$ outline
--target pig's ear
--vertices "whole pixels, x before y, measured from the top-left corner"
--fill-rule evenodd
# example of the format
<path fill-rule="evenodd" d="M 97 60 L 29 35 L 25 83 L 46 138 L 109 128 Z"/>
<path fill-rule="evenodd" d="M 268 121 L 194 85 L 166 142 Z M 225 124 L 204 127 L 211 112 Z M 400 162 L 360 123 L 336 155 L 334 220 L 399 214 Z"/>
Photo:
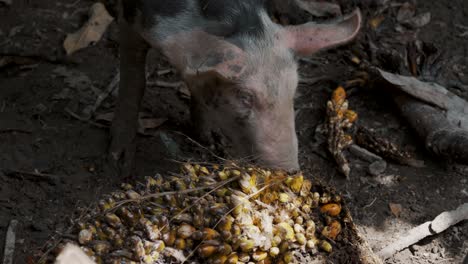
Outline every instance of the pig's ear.
<path fill-rule="evenodd" d="M 283 36 L 287 46 L 291 48 L 298 56 L 307 56 L 321 50 L 344 44 L 354 39 L 360 30 L 362 18 L 360 10 L 356 9 L 355 11 L 336 22 L 325 24 L 318 24 L 310 22 L 302 25 L 285 27 L 285 30 Z"/>
<path fill-rule="evenodd" d="M 227 80 L 236 80 L 244 73 L 247 63 L 247 58 L 246 54 L 241 48 L 221 37 L 215 36 L 203 31 L 198 30 L 190 32 L 179 34 L 171 37 L 167 42 L 169 51 L 166 53 L 170 60 L 182 73 L 187 79 L 208 76 L 217 76 Z"/>

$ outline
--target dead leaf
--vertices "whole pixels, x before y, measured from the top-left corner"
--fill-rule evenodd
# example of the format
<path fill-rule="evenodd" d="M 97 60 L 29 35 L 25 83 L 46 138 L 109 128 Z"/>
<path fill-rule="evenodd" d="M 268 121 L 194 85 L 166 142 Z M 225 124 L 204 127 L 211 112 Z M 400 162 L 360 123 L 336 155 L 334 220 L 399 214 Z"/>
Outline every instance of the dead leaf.
<path fill-rule="evenodd" d="M 139 125 L 138 132 L 142 134 L 147 134 L 146 130 L 158 128 L 159 127 L 167 121 L 167 118 L 140 118 L 138 121 Z"/>
<path fill-rule="evenodd" d="M 399 218 L 403 209 L 401 205 L 402 204 L 399 204 L 389 203 L 389 206 L 391 211 L 394 216 L 398 218 L 398 216 Z"/>
<path fill-rule="evenodd" d="M 74 33 L 68 34 L 65 40 L 63 45 L 68 55 L 69 55 L 83 48 L 87 47 L 91 44 L 99 41 L 109 25 L 114 19 L 108 12 L 105 7 L 102 3 L 94 3 L 90 9 L 90 18 L 81 29 Z"/>
<path fill-rule="evenodd" d="M 190 99 L 191 97 L 191 93 L 189 89 L 186 85 L 183 85 L 179 87 L 178 92 L 182 98 L 186 99 Z"/>
<path fill-rule="evenodd" d="M 98 122 L 111 123 L 114 117 L 114 112 L 108 112 L 110 113 L 105 113 L 97 115 L 95 118 L 96 121 Z"/>
<path fill-rule="evenodd" d="M 336 16 L 341 16 L 342 14 L 340 6 L 334 3 L 325 2 L 321 1 L 299 0 L 295 0 L 296 4 L 301 8 L 306 11 L 315 16 L 320 17 L 331 15 Z"/>

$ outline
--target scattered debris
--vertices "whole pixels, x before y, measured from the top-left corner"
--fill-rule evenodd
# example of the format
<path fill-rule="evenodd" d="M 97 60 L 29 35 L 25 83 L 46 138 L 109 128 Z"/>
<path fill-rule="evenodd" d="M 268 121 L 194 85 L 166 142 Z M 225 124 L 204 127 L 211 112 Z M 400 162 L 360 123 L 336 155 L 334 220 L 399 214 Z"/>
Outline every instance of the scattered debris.
<path fill-rule="evenodd" d="M 468 102 L 448 90 L 444 87 L 432 82 L 424 82 L 417 79 L 417 78 L 393 74 L 379 69 L 380 76 L 393 86 L 391 87 L 426 103 L 436 106 L 445 111 L 445 115 L 448 121 L 449 121 L 455 126 L 468 130 Z"/>
<path fill-rule="evenodd" d="M 468 102 L 447 90 L 447 89 L 434 83 L 425 83 L 413 77 L 402 76 L 379 70 L 381 75 L 391 86 L 395 90 L 400 91 L 400 94 L 395 96 L 395 101 L 403 115 L 410 123 L 418 134 L 424 139 L 427 149 L 433 153 L 444 158 L 465 164 L 468 164 Z"/>
<path fill-rule="evenodd" d="M 399 182 L 400 182 L 402 177 L 397 175 L 379 175 L 373 178 L 372 177 L 372 182 L 375 183 L 380 184 L 380 185 L 389 187 L 394 186 Z"/>
<path fill-rule="evenodd" d="M 65 112 L 69 114 L 72 117 L 76 119 L 89 124 L 96 127 L 101 128 L 108 128 L 108 126 L 97 123 L 92 121 L 87 118 L 81 116 L 75 113 L 71 110 L 69 108 L 65 108 Z"/>
<path fill-rule="evenodd" d="M 159 127 L 163 124 L 169 119 L 165 118 L 154 118 L 152 114 L 144 112 L 140 112 L 139 114 L 138 121 L 138 133 L 142 135 L 151 136 L 155 135 L 153 134 L 155 133 L 151 133 L 148 131 Z M 95 119 L 98 125 L 102 123 L 106 127 L 110 126 L 111 123 L 114 118 L 114 112 L 109 112 L 105 113 L 96 115 Z"/>
<path fill-rule="evenodd" d="M 178 88 L 184 84 L 184 82 L 168 82 L 157 80 L 158 81 L 148 82 L 147 81 L 147 85 L 150 86 L 168 87 L 169 88 Z"/>
<path fill-rule="evenodd" d="M 369 174 L 370 174 L 373 176 L 378 176 L 383 174 L 387 168 L 387 162 L 384 160 L 379 160 L 370 164 L 368 170 Z"/>
<path fill-rule="evenodd" d="M 384 138 L 379 137 L 371 130 L 364 127 L 360 126 L 357 130 L 355 137 L 356 143 L 360 146 L 373 152 L 382 157 L 401 164 L 416 167 L 420 167 L 424 166 L 423 162 L 414 159 L 410 153 L 403 150 L 402 151 L 400 147 Z"/>
<path fill-rule="evenodd" d="M 33 58 L 29 57 L 20 56 L 16 56 L 12 55 L 14 56 L 0 56 L 0 69 L 6 67 L 13 65 L 20 65 L 20 66 L 36 64 L 37 62 L 37 60 Z"/>
<path fill-rule="evenodd" d="M 368 162 L 370 162 L 372 163 L 383 159 L 379 156 L 373 153 L 368 150 L 361 147 L 355 144 L 352 144 L 349 148 L 350 152 L 359 158 Z"/>
<path fill-rule="evenodd" d="M 50 183 L 55 185 L 59 181 L 59 177 L 56 175 L 41 173 L 37 171 L 31 172 L 18 170 L 6 169 L 1 170 L 7 175 L 11 176 L 20 177 L 26 177 L 31 180 L 36 181 L 46 181 Z"/>
<path fill-rule="evenodd" d="M 53 72 L 56 76 L 64 78 L 65 85 L 60 92 L 52 96 L 52 99 L 57 100 L 68 100 L 67 108 L 80 115 L 83 119 L 88 120 L 92 117 L 94 108 L 96 105 L 96 98 L 108 91 L 102 91 L 93 85 L 93 83 L 88 75 L 80 71 L 61 66 L 53 70 Z"/>
<path fill-rule="evenodd" d="M 391 212 L 394 216 L 398 218 L 398 216 L 399 218 L 403 209 L 402 205 L 400 204 L 390 203 L 389 206 Z"/>
<path fill-rule="evenodd" d="M 433 236 L 442 232 L 448 228 L 464 220 L 468 220 L 468 203 L 465 203 L 457 208 L 456 210 L 444 212 L 437 216 L 433 221 L 429 221 L 423 224 L 405 232 L 405 234 L 401 238 L 379 251 L 377 254 L 384 259 L 386 259 L 390 257 L 394 254 L 408 247 L 429 236 Z"/>
<path fill-rule="evenodd" d="M 68 56 L 75 52 L 88 46 L 99 41 L 109 25 L 111 24 L 114 19 L 107 11 L 104 5 L 98 2 L 92 5 L 90 9 L 90 18 L 82 28 L 76 32 L 72 34 L 68 34 L 63 44 Z"/>
<path fill-rule="evenodd" d="M 408 20 L 402 21 L 402 24 L 411 28 L 420 28 L 430 23 L 431 19 L 431 13 L 429 12 L 425 12 L 427 13 L 420 14 Z"/>
<path fill-rule="evenodd" d="M 468 37 L 468 26 L 464 26 L 464 25 L 457 24 L 456 27 L 462 31 L 458 36 L 462 38 L 467 37 Z"/>
<path fill-rule="evenodd" d="M 159 134 L 159 139 L 160 139 L 163 146 L 164 146 L 168 153 L 168 156 L 171 158 L 177 158 L 181 152 L 180 149 L 179 145 L 170 135 L 163 131 L 161 131 L 157 134 Z"/>
<path fill-rule="evenodd" d="M 31 134 L 32 132 L 33 131 L 17 128 L 6 128 L 4 129 L 0 129 L 0 134 L 13 133 L 14 133 Z"/>
<path fill-rule="evenodd" d="M 119 84 L 120 80 L 120 70 L 117 70 L 117 72 L 114 76 L 112 80 L 107 87 L 103 92 L 99 94 L 93 107 L 91 111 L 92 113 L 93 116 L 106 98 L 114 92 L 114 90 L 118 89 Z"/>
<path fill-rule="evenodd" d="M 140 117 L 138 120 L 139 127 L 138 128 L 138 133 L 142 134 L 143 135 L 153 135 L 147 131 L 153 129 L 154 129 L 159 127 L 165 123 L 168 119 L 166 118 L 160 118 L 144 117 Z"/>
<path fill-rule="evenodd" d="M 189 100 L 191 97 L 191 93 L 188 87 L 184 84 L 185 85 L 180 86 L 178 90 L 178 93 L 182 99 L 184 99 Z"/>
<path fill-rule="evenodd" d="M 343 87 L 340 86 L 333 92 L 332 99 L 327 102 L 327 119 L 328 147 L 329 152 L 332 154 L 339 168 L 340 172 L 349 178 L 350 171 L 350 167 L 346 158 L 344 155 L 343 150 L 349 147 L 353 141 L 351 135 L 345 133 L 345 130 L 351 128 L 353 123 L 357 120 L 357 113 L 348 109 L 348 102 L 346 99 L 346 93 Z"/>
<path fill-rule="evenodd" d="M 18 220 L 11 220 L 7 230 L 6 235 L 5 245 L 3 259 L 3 264 L 13 264 L 16 239 L 16 228 L 18 224 Z"/>
<path fill-rule="evenodd" d="M 381 14 L 382 15 L 379 15 L 370 19 L 369 22 L 369 24 L 373 30 L 377 30 L 381 24 L 385 19 L 385 16 Z"/>
<path fill-rule="evenodd" d="M 405 2 L 400 8 L 397 14 L 397 21 L 401 23 L 401 24 L 414 29 L 422 27 L 428 24 L 431 20 L 431 13 L 429 12 L 424 13 L 416 15 L 416 7 L 412 4 L 408 2 Z"/>
<path fill-rule="evenodd" d="M 171 68 L 170 68 L 168 69 L 158 70 L 156 74 L 159 76 L 168 75 L 166 74 L 172 73 L 176 70 Z"/>
<path fill-rule="evenodd" d="M 415 15 L 416 11 L 416 7 L 412 4 L 408 2 L 404 3 L 403 3 L 399 9 L 396 17 L 397 21 L 401 23 L 401 22 L 406 21 L 410 19 Z"/>

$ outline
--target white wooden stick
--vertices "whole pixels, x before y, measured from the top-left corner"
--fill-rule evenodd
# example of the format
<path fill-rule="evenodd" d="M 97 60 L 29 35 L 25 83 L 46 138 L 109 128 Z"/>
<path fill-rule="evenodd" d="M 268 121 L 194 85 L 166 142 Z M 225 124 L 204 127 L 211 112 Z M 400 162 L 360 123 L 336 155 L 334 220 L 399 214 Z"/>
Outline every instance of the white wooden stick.
<path fill-rule="evenodd" d="M 429 236 L 441 233 L 448 228 L 464 220 L 468 220 L 468 203 L 465 203 L 457 208 L 456 210 L 443 212 L 436 217 L 433 221 L 429 221 L 422 224 L 404 233 L 407 235 L 405 235 L 396 241 L 380 250 L 377 254 L 382 258 L 386 259 L 390 257 L 401 250 L 406 248 Z"/>

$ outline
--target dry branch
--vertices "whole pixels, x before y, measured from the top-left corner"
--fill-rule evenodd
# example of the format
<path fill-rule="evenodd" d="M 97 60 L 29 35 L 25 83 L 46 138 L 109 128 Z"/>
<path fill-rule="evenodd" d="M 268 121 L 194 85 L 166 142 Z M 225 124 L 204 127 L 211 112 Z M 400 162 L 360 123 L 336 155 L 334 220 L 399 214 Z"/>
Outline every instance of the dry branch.
<path fill-rule="evenodd" d="M 448 228 L 464 220 L 468 220 L 468 203 L 465 203 L 457 208 L 456 210 L 443 212 L 436 217 L 433 221 L 429 221 L 406 232 L 405 231 L 406 235 L 402 237 L 395 242 L 387 246 L 378 252 L 377 254 L 385 260 L 401 250 L 408 247 L 429 236 L 441 233 Z"/>

